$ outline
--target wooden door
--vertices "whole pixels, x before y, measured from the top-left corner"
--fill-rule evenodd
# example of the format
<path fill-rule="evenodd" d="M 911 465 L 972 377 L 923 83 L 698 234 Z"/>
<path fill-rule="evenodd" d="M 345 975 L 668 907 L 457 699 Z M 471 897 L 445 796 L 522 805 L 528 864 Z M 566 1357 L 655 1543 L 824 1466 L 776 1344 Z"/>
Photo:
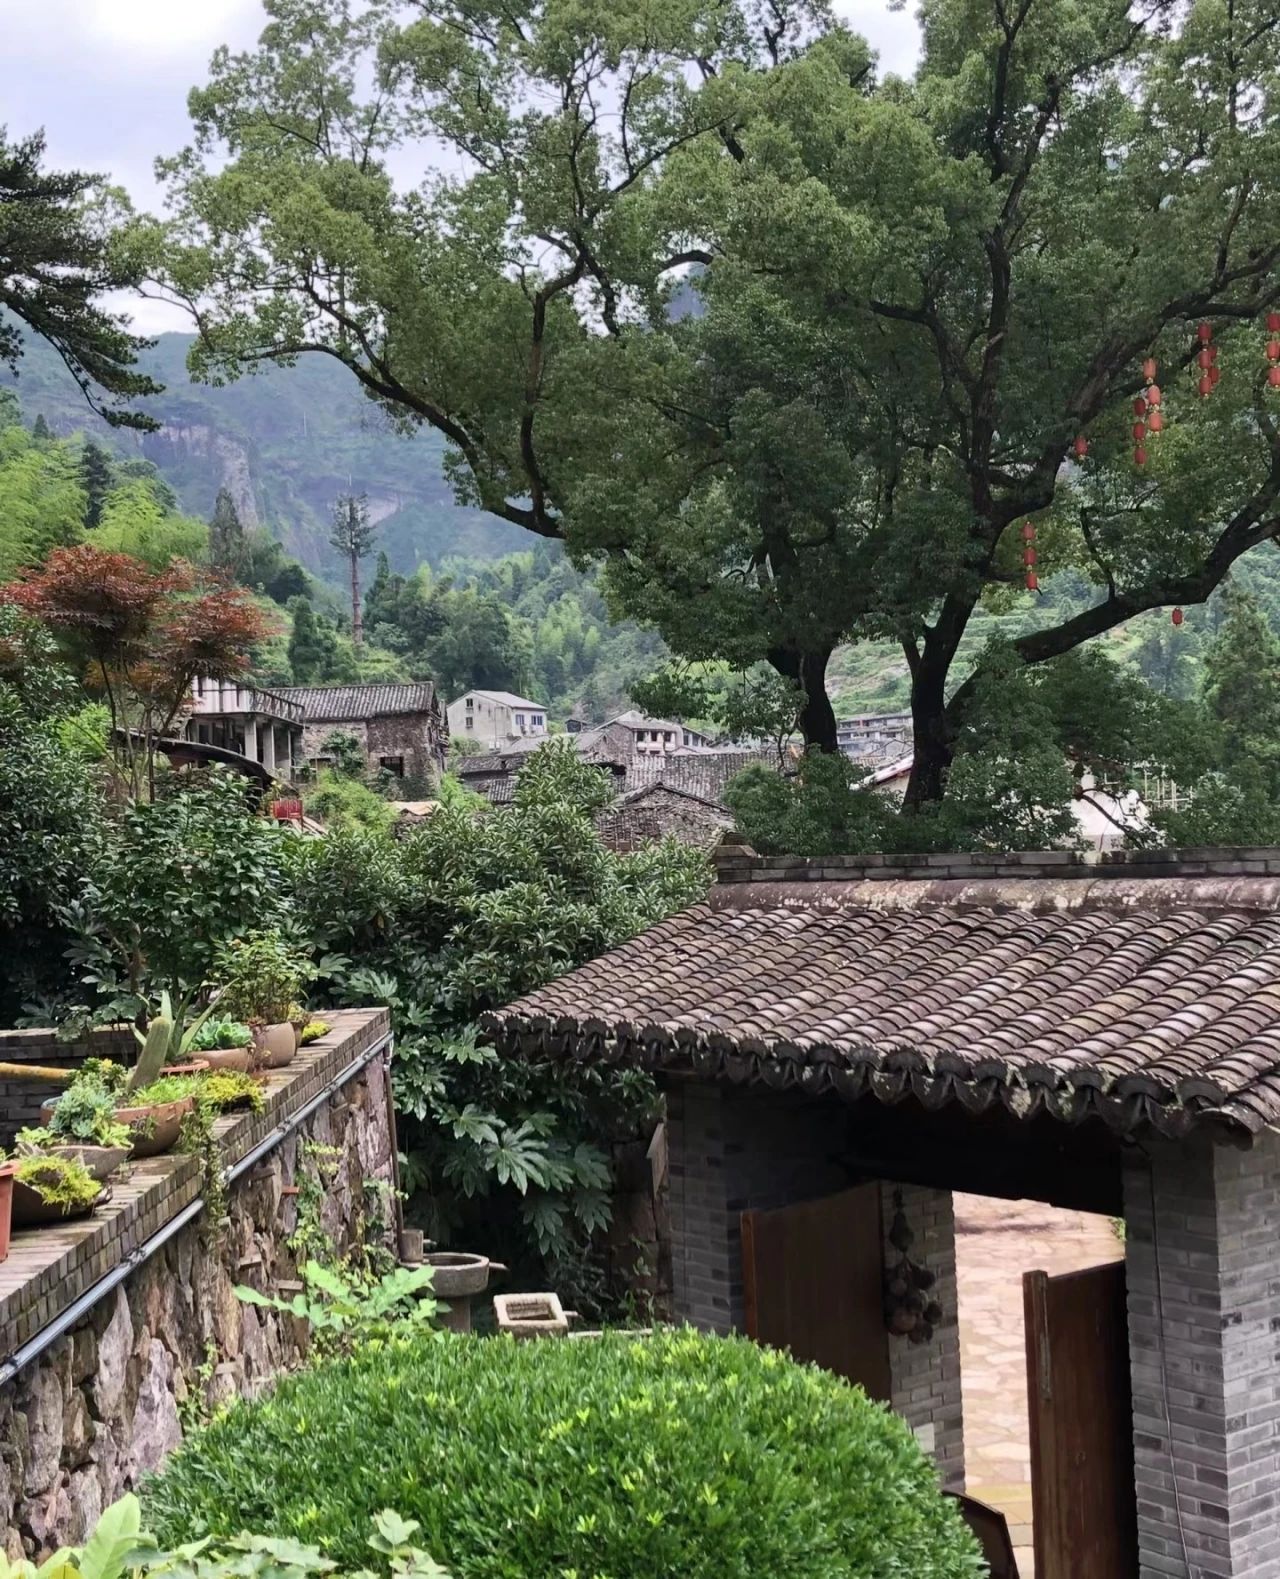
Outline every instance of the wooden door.
<path fill-rule="evenodd" d="M 1117 1262 L 1052 1277 L 1041 1271 L 1027 1272 L 1023 1280 L 1026 1338 L 1035 1563 L 1037 1579 L 1136 1579 L 1138 1570 L 1133 1441 L 1124 1264 Z"/>
<path fill-rule="evenodd" d="M 883 1264 L 880 1189 L 876 1182 L 815 1201 L 777 1210 L 743 1212 L 741 1226 L 746 1331 L 759 1343 L 790 1350 L 800 1360 L 811 1361 L 862 1386 L 872 1398 L 890 1400 L 888 1340 L 883 1317 Z"/>

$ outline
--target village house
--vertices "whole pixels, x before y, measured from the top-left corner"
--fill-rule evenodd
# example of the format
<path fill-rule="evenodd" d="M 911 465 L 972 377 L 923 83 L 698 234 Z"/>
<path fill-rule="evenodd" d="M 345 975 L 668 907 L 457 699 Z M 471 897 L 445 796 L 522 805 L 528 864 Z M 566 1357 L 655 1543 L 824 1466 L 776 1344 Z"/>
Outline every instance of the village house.
<path fill-rule="evenodd" d="M 446 711 L 450 738 L 473 741 L 490 751 L 501 750 L 521 741 L 537 741 L 547 735 L 547 712 L 544 706 L 513 694 L 499 691 L 472 690 L 452 702 Z"/>
<path fill-rule="evenodd" d="M 1123 1254 L 1062 1275 L 1027 1269 L 1023 1281 L 1035 1572 L 1042 1579 L 1273 1579 L 1280 1573 L 1280 1276 L 1280 851 L 1260 849 L 759 859 L 742 845 L 724 845 L 711 897 L 481 1022 L 501 1054 L 653 1072 L 664 1092 L 675 1320 L 784 1347 L 859 1383 L 907 1420 L 950 1491 L 998 1494 L 968 1485 L 966 1434 L 972 1419 L 961 1370 L 953 1191 L 1107 1215 L 1123 1223 Z"/>
<path fill-rule="evenodd" d="M 184 728 L 185 741 L 207 749 L 199 756 L 240 769 L 264 780 L 291 783 L 305 764 L 304 709 L 287 691 L 199 677 L 192 683 L 192 703 Z"/>
<path fill-rule="evenodd" d="M 651 718 L 633 708 L 597 726 L 587 725 L 576 719 L 570 719 L 566 725 L 566 731 L 597 741 L 608 739 L 618 740 L 627 754 L 662 754 L 685 750 L 705 749 L 711 747 L 711 736 L 680 721 Z"/>
<path fill-rule="evenodd" d="M 397 778 L 434 788 L 443 772 L 446 749 L 442 712 L 434 685 L 427 681 L 402 684 L 379 684 L 283 688 L 278 694 L 300 709 L 304 758 L 311 768 L 332 764 L 331 740 L 335 733 L 354 737 L 371 772 L 381 770 Z"/>

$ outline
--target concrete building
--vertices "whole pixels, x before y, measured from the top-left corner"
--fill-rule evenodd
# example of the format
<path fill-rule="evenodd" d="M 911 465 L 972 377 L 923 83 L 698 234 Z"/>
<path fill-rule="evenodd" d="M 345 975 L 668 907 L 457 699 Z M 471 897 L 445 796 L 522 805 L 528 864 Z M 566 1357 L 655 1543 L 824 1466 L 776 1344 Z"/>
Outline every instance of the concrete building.
<path fill-rule="evenodd" d="M 913 733 L 913 723 L 910 711 L 886 714 L 859 715 L 837 721 L 837 740 L 840 750 L 855 760 L 885 757 L 891 752 L 900 757 L 910 744 Z"/>
<path fill-rule="evenodd" d="M 196 678 L 192 687 L 192 705 L 183 731 L 187 740 L 235 753 L 260 766 L 272 779 L 291 783 L 305 760 L 303 710 L 289 692 L 237 683 Z"/>
<path fill-rule="evenodd" d="M 381 769 L 399 779 L 411 779 L 425 786 L 435 787 L 443 771 L 446 744 L 443 719 L 435 686 L 431 682 L 287 688 L 278 693 L 300 709 L 305 762 L 314 767 L 326 765 L 333 759 L 328 744 L 335 733 L 350 735 L 358 742 L 371 773 Z"/>
<path fill-rule="evenodd" d="M 544 706 L 513 694 L 499 691 L 471 690 L 455 700 L 446 710 L 450 738 L 476 741 L 489 751 L 501 750 L 518 741 L 542 738 L 547 734 L 547 712 Z"/>

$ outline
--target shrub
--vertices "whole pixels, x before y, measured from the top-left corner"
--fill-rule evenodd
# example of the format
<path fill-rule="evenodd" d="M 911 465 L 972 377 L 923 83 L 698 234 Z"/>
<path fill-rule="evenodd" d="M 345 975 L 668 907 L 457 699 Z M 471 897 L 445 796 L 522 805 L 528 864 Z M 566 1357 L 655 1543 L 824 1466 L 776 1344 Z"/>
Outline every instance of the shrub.
<path fill-rule="evenodd" d="M 460 1579 L 557 1579 L 570 1573 L 593 1579 L 762 1579 L 964 1579 L 984 1572 L 974 1544 L 905 1423 L 843 1381 L 744 1340 L 711 1338 L 686 1330 L 639 1340 L 616 1333 L 591 1341 L 531 1343 L 437 1335 L 375 1346 L 283 1381 L 269 1398 L 234 1408 L 177 1452 L 144 1491 L 145 1509 L 161 1541 L 177 1542 L 254 1527 L 315 1543 L 341 1564 L 359 1564 L 370 1513 L 389 1505 L 421 1523 L 421 1543 Z"/>

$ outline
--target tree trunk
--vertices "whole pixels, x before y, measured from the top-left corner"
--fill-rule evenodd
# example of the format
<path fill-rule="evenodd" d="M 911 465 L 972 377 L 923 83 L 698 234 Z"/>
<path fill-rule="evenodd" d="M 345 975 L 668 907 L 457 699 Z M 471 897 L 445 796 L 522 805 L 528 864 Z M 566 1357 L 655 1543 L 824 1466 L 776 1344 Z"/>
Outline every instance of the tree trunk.
<path fill-rule="evenodd" d="M 354 645 L 359 648 L 363 642 L 363 626 L 359 566 L 359 556 L 353 552 L 350 556 L 350 567 L 353 623 L 352 636 Z"/>
<path fill-rule="evenodd" d="M 925 654 L 913 677 L 911 703 L 913 726 L 913 763 L 904 801 L 904 811 L 914 812 L 943 798 L 946 777 L 953 755 L 952 733 L 948 724 L 945 696 L 947 664 Z"/>
<path fill-rule="evenodd" d="M 797 685 L 803 693 L 803 701 L 799 712 L 798 721 L 806 750 L 815 749 L 834 754 L 839 750 L 834 712 L 826 690 L 825 677 L 831 649 L 797 653 L 789 649 L 773 649 L 768 655 L 768 661 L 777 672 Z"/>

